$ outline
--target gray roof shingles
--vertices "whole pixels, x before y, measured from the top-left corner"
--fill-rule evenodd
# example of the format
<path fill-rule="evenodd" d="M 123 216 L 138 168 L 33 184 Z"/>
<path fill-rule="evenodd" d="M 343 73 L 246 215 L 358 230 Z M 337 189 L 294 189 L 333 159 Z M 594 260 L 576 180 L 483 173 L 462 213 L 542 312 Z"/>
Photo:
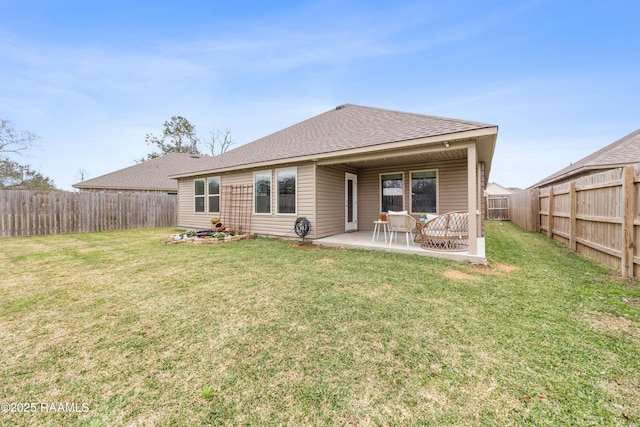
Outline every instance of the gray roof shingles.
<path fill-rule="evenodd" d="M 244 145 L 218 156 L 202 156 L 196 157 L 182 153 L 173 153 L 123 169 L 72 185 L 80 189 L 111 189 L 176 191 L 178 182 L 170 176 L 196 175 L 200 172 L 239 167 L 262 162 L 278 161 L 308 156 L 332 153 L 356 148 L 371 147 L 389 143 L 495 127 L 495 125 L 463 120 L 389 110 L 348 104 L 336 108 Z"/>
<path fill-rule="evenodd" d="M 584 171 L 589 170 L 608 168 L 627 164 L 640 163 L 640 129 L 639 129 L 608 145 L 544 179 L 533 186 L 535 187 L 553 182 L 559 179 L 564 179 Z"/>
<path fill-rule="evenodd" d="M 300 157 L 332 153 L 356 148 L 371 147 L 382 144 L 494 127 L 495 125 L 463 120 L 388 110 L 350 104 L 346 104 L 232 150 L 219 156 L 208 159 L 208 167 L 192 172 L 238 167 L 255 163 L 290 159 Z"/>
<path fill-rule="evenodd" d="M 207 156 L 196 156 L 186 153 L 171 153 L 120 170 L 74 184 L 73 187 L 80 189 L 138 190 L 172 191 L 177 191 L 177 181 L 168 177 L 171 175 L 185 173 L 202 167 L 213 157 Z"/>

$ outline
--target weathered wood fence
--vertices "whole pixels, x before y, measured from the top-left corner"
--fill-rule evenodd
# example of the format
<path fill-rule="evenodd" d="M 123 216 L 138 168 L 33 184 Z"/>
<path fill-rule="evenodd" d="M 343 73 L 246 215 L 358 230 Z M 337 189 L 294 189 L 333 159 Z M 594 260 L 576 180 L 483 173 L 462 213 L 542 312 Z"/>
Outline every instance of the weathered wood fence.
<path fill-rule="evenodd" d="M 510 220 L 510 201 L 509 196 L 487 196 L 486 201 L 486 219 L 493 220 Z"/>
<path fill-rule="evenodd" d="M 150 193 L 55 192 L 43 191 L 13 190 L 0 190 L 0 237 L 6 237 L 100 231 L 119 230 L 152 227 L 177 226 L 177 195 Z"/>
<path fill-rule="evenodd" d="M 533 189 L 528 189 L 509 196 L 510 200 L 510 217 L 511 221 L 530 231 L 540 232 L 540 216 L 539 195 L 539 191 L 538 187 Z"/>
<path fill-rule="evenodd" d="M 598 260 L 619 270 L 624 277 L 635 277 L 640 271 L 640 189 L 640 165 L 619 168 L 596 174 L 579 178 L 573 181 L 539 189 L 530 189 L 518 194 L 511 196 L 511 220 L 529 231 L 545 232 L 549 237 L 567 246 L 577 252 Z"/>

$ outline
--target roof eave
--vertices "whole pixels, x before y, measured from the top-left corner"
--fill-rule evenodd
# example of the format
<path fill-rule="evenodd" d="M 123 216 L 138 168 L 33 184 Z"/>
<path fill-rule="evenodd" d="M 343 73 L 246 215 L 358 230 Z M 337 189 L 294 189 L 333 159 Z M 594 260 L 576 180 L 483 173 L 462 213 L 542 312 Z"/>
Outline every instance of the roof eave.
<path fill-rule="evenodd" d="M 71 187 L 78 189 L 84 189 L 107 190 L 115 190 L 138 191 L 162 191 L 173 192 L 177 191 L 177 187 L 140 187 L 118 186 L 106 186 L 104 185 L 82 186 L 75 184 Z"/>
<path fill-rule="evenodd" d="M 414 146 L 440 143 L 457 140 L 470 139 L 493 136 L 493 145 L 494 147 L 498 128 L 497 126 L 488 126 L 483 128 L 466 131 L 431 136 L 420 138 L 384 143 L 375 145 L 344 150 L 271 160 L 262 162 L 256 162 L 236 165 L 222 168 L 218 168 L 191 172 L 182 174 L 170 175 L 169 178 L 175 179 L 179 179 L 215 173 L 222 173 L 242 169 L 262 168 L 276 165 L 284 163 L 296 163 L 308 161 L 316 161 L 320 162 L 332 159 L 344 158 L 370 152 L 377 151 L 397 150 Z M 491 148 L 492 155 L 494 148 Z"/>

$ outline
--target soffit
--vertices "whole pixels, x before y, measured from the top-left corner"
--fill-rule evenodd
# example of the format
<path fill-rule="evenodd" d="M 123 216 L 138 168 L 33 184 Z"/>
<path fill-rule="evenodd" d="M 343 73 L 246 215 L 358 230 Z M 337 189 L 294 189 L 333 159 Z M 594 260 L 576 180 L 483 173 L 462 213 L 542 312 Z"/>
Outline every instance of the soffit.
<path fill-rule="evenodd" d="M 391 155 L 381 158 L 368 160 L 346 161 L 342 164 L 354 167 L 359 169 L 366 168 L 373 168 L 389 166 L 414 164 L 440 162 L 445 161 L 463 159 L 467 158 L 467 153 L 466 149 L 452 149 L 444 151 L 429 152 L 406 155 L 401 154 L 395 155 Z"/>

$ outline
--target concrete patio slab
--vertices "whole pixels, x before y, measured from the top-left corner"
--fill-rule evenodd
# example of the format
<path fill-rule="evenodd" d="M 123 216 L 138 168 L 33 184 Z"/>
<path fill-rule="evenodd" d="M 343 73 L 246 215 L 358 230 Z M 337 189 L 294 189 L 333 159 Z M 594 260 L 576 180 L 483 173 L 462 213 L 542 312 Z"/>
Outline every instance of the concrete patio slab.
<path fill-rule="evenodd" d="M 411 240 L 407 248 L 406 239 L 403 232 L 396 238 L 398 239 L 390 244 L 384 242 L 384 236 L 381 232 L 377 240 L 372 241 L 373 234 L 372 231 L 353 231 L 313 240 L 313 244 L 324 246 L 366 249 L 411 254 L 422 256 L 454 260 L 486 265 L 487 263 L 485 252 L 485 242 L 484 238 L 478 238 L 478 254 L 473 255 L 463 251 L 459 252 L 452 252 L 425 250 Z"/>

